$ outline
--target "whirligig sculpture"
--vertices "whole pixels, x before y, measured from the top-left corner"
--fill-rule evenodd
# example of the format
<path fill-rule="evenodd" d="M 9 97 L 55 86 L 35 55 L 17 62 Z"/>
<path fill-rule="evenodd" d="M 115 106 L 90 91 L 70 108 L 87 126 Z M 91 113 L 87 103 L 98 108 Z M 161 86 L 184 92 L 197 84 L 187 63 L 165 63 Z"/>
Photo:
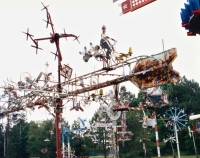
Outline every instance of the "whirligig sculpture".
<path fill-rule="evenodd" d="M 174 131 L 176 139 L 177 146 L 178 158 L 180 158 L 179 139 L 178 141 L 178 130 L 179 132 L 182 128 L 186 127 L 187 122 L 188 122 L 187 118 L 187 114 L 185 114 L 183 109 L 181 109 L 174 107 L 175 108 L 171 108 L 165 112 L 165 117 L 169 119 L 165 121 L 164 120 L 165 126 Z"/>
<path fill-rule="evenodd" d="M 167 139 L 163 138 L 164 143 L 170 142 L 172 150 L 173 157 L 175 158 L 174 148 L 173 147 L 173 143 L 176 142 L 176 138 L 172 135 L 169 134 L 167 138 L 165 138 Z"/>
<path fill-rule="evenodd" d="M 163 84 L 174 83 L 179 81 L 180 79 L 179 73 L 172 68 L 172 63 L 177 56 L 176 49 L 174 48 L 152 56 L 142 55 L 137 57 L 133 57 L 132 47 L 131 49 L 130 47 L 127 53 L 117 53 L 114 46 L 117 41 L 107 36 L 106 37 L 105 26 L 102 27 L 102 34 L 100 44 L 94 47 L 91 43 L 91 49 L 89 50 L 85 47 L 83 53 L 79 53 L 84 55 L 83 59 L 86 63 L 92 56 L 99 61 L 103 62 L 103 68 L 81 76 L 72 77 L 73 70 L 69 65 L 61 64 L 62 60 L 62 56 L 59 44 L 61 38 L 73 37 L 75 41 L 79 38 L 72 34 L 65 34 L 65 30 L 63 34 L 56 33 L 54 27 L 48 8 L 42 4 L 47 15 L 47 28 L 50 24 L 52 31 L 50 37 L 42 38 L 33 38 L 34 36 L 29 33 L 29 28 L 26 33 L 27 39 L 30 38 L 34 44 L 32 47 L 36 48 L 36 54 L 38 49 L 43 50 L 39 47 L 39 43 L 44 40 L 48 40 L 56 45 L 56 53 L 51 53 L 55 55 L 55 59 L 58 59 L 58 81 L 55 81 L 51 72 L 45 73 L 40 71 L 39 75 L 35 78 L 28 73 L 24 73 L 22 74 L 18 83 L 12 83 L 2 86 L 4 93 L 2 99 L 9 98 L 9 107 L 7 100 L 6 106 L 0 109 L 0 116 L 3 117 L 10 113 L 17 111 L 23 111 L 27 109 L 34 110 L 35 107 L 44 108 L 56 119 L 56 141 L 57 157 L 61 158 L 61 132 L 59 128 L 60 117 L 64 104 L 64 100 L 70 101 L 74 102 L 71 110 L 81 110 L 83 104 L 86 107 L 90 105 L 90 102 L 95 101 L 101 104 L 99 115 L 112 123 L 113 130 L 116 130 L 117 120 L 123 115 L 124 119 L 122 122 L 124 130 L 120 133 L 118 130 L 118 138 L 123 141 L 131 140 L 132 136 L 132 132 L 127 132 L 125 128 L 125 111 L 134 110 L 143 110 L 146 108 L 158 107 L 159 106 L 158 102 L 161 102 L 161 106 L 170 105 L 170 101 L 168 99 L 168 94 L 161 88 Z M 148 99 L 144 101 L 143 106 L 137 107 L 129 107 L 128 103 L 122 99 L 119 98 L 119 84 L 127 81 L 130 81 L 140 89 Z M 155 112 L 153 112 L 152 116 L 155 131 L 156 135 L 156 141 L 158 156 L 160 158 L 159 140 L 157 131 L 158 131 Z M 97 92 L 98 89 L 102 89 L 113 85 L 113 89 L 104 95 L 102 91 Z M 122 67 L 122 73 L 118 74 L 112 73 L 112 71 Z M 109 76 L 113 79 L 108 80 L 103 76 Z M 61 75 L 65 81 L 61 83 Z M 159 95 L 158 99 L 154 96 L 157 94 Z M 109 41 L 111 40 L 115 43 L 113 44 Z M 153 93 L 148 93 L 149 91 L 153 91 Z M 90 84 L 86 84 L 88 80 Z M 146 103 L 151 101 L 151 104 Z M 135 64 L 133 68 L 131 66 Z M 152 90 L 151 87 L 155 87 Z M 145 90 L 148 92 L 145 94 Z"/>

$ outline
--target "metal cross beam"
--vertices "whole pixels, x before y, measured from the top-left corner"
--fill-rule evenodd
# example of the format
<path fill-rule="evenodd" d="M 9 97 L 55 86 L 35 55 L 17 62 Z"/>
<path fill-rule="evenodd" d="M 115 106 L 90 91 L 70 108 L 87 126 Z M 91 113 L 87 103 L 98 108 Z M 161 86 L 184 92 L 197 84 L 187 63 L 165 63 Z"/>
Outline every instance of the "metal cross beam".
<path fill-rule="evenodd" d="M 132 74 L 130 75 L 128 75 L 124 77 L 119 77 L 119 78 L 107 81 L 94 85 L 80 89 L 79 89 L 72 91 L 69 92 L 65 95 L 67 96 L 63 95 L 62 97 L 72 96 L 87 92 L 95 90 L 102 88 L 103 88 L 113 85 L 128 81 L 130 81 L 128 80 L 134 76 L 136 75 Z"/>

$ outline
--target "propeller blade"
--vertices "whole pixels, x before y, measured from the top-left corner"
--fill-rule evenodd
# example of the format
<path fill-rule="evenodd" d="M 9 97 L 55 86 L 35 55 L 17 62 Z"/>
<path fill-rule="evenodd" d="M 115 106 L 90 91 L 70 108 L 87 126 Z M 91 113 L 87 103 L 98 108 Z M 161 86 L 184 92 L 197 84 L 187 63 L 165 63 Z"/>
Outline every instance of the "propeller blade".
<path fill-rule="evenodd" d="M 43 49 L 37 46 L 30 45 L 33 47 L 37 49 L 43 50 Z"/>
<path fill-rule="evenodd" d="M 38 49 L 36 47 L 36 54 L 37 56 Z"/>
<path fill-rule="evenodd" d="M 36 48 L 36 53 L 37 55 L 37 51 L 38 49 L 42 50 L 44 49 L 37 47 L 39 46 L 35 46 L 31 45 L 32 47 Z"/>
<path fill-rule="evenodd" d="M 66 34 L 65 27 L 64 29 L 64 34 Z M 65 37 L 65 38 L 67 42 L 67 37 Z"/>
<path fill-rule="evenodd" d="M 49 20 L 48 13 L 47 16 L 47 20 L 48 22 L 46 28 L 48 28 Z"/>
<path fill-rule="evenodd" d="M 45 27 L 48 27 L 48 24 L 54 25 L 48 21 L 47 21 L 43 19 L 41 19 L 47 23 L 47 26 Z"/>
<path fill-rule="evenodd" d="M 41 2 L 44 8 L 42 9 L 41 10 L 41 11 L 48 8 L 46 7 L 50 7 L 48 6 L 50 5 L 46 6 Z"/>
<path fill-rule="evenodd" d="M 50 52 L 51 53 L 55 55 L 55 57 L 54 61 L 55 61 L 57 56 L 59 56 L 57 54 L 57 50 L 56 53 Z"/>
<path fill-rule="evenodd" d="M 56 59 L 56 57 L 59 55 L 57 54 L 58 52 L 57 50 L 55 56 L 54 62 Z"/>
<path fill-rule="evenodd" d="M 28 41 L 28 37 L 33 37 L 33 35 L 29 34 L 29 29 L 28 27 L 27 32 L 23 32 L 23 31 L 21 32 L 27 35 L 26 41 L 27 39 Z"/>
<path fill-rule="evenodd" d="M 28 39 L 29 31 L 29 27 L 27 30 L 27 41 Z"/>
<path fill-rule="evenodd" d="M 72 41 L 77 40 L 80 45 L 79 39 L 78 41 L 79 36 L 76 36 L 78 37 L 74 37 L 76 38 Z"/>

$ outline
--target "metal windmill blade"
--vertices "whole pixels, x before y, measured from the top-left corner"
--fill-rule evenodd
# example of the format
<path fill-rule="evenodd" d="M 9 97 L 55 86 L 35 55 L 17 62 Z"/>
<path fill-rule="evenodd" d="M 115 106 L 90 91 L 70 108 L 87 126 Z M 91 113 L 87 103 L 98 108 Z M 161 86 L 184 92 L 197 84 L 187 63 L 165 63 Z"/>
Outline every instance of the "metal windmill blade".
<path fill-rule="evenodd" d="M 56 59 L 57 56 L 58 58 L 58 51 L 55 52 L 57 53 L 49 52 L 55 55 L 54 62 Z"/>
<path fill-rule="evenodd" d="M 41 10 L 41 11 L 45 9 L 48 9 L 46 8 L 50 6 L 48 5 L 49 6 L 45 6 L 41 1 L 41 5 L 42 4 L 44 8 L 42 9 Z"/>
<path fill-rule="evenodd" d="M 174 107 L 176 108 L 171 108 L 165 112 L 166 116 L 169 120 L 171 123 L 172 121 L 173 126 L 174 126 L 176 125 L 178 130 L 180 130 L 185 127 L 186 127 L 187 121 L 188 123 L 187 114 L 185 114 L 183 109 L 181 109 Z"/>
<path fill-rule="evenodd" d="M 64 30 L 64 34 L 66 34 L 65 28 L 62 30 Z M 65 38 L 67 42 L 67 37 L 65 37 Z"/>
<path fill-rule="evenodd" d="M 33 35 L 29 34 L 29 29 L 28 27 L 27 32 L 21 32 L 23 33 L 27 35 L 26 41 L 27 39 L 28 41 L 28 37 L 33 37 Z"/>
<path fill-rule="evenodd" d="M 81 36 L 77 36 L 73 38 L 75 39 L 73 41 L 77 40 L 77 41 L 80 45 L 80 41 L 77 39 Z"/>
<path fill-rule="evenodd" d="M 169 137 L 167 138 L 169 142 L 173 143 L 176 142 L 176 138 L 172 135 L 174 134 L 170 135 L 171 134 L 167 135 Z"/>
<path fill-rule="evenodd" d="M 43 50 L 42 48 L 38 47 L 38 45 L 35 46 L 33 45 L 30 46 L 36 48 L 36 55 L 38 51 L 38 49 Z"/>

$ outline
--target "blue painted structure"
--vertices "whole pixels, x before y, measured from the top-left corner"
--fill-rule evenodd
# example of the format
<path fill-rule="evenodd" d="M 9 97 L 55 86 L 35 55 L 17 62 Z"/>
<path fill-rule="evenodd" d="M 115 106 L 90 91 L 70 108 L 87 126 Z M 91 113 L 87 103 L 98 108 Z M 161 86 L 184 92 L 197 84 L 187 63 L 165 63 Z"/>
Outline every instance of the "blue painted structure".
<path fill-rule="evenodd" d="M 65 136 L 67 136 L 68 148 L 68 157 L 70 154 L 70 133 L 73 132 L 81 131 L 86 129 L 90 129 L 90 125 L 88 121 L 85 119 L 83 119 L 79 118 L 80 128 L 75 128 L 71 130 L 66 128 L 66 124 L 64 127 L 62 131 L 62 138 L 63 152 L 63 158 L 65 157 L 64 146 L 64 142 Z"/>
<path fill-rule="evenodd" d="M 195 36 L 196 34 L 200 34 L 200 0 L 187 0 L 187 3 L 184 3 L 184 8 L 181 8 L 181 12 L 180 14 L 182 22 L 182 27 L 184 27 L 187 31 L 188 29 L 187 35 L 190 36 Z"/>
<path fill-rule="evenodd" d="M 66 129 L 66 125 L 62 131 L 62 137 L 63 151 L 63 158 L 65 156 L 64 149 L 64 142 L 65 136 L 67 136 L 68 148 L 68 156 L 70 152 L 70 133 L 73 132 L 81 131 L 84 129 L 80 128 L 74 129 L 72 130 Z"/>

